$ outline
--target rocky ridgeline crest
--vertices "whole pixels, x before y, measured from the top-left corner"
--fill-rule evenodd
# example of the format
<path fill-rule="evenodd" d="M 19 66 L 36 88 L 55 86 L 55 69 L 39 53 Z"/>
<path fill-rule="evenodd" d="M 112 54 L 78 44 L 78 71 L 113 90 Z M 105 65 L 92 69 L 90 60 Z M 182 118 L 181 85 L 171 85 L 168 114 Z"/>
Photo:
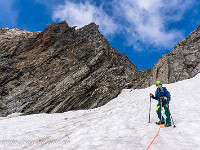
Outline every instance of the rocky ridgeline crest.
<path fill-rule="evenodd" d="M 181 80 L 188 79 L 193 77 L 197 74 L 200 73 L 200 24 L 199 27 L 194 31 L 186 38 L 181 41 L 177 44 L 174 47 L 168 54 L 162 56 L 152 69 L 148 70 L 149 74 L 144 82 L 146 82 L 145 86 L 152 85 L 154 84 L 156 80 L 160 80 L 164 82 L 165 83 L 173 83 Z"/>
<path fill-rule="evenodd" d="M 63 112 L 71 110 L 96 108 L 105 104 L 118 95 L 123 88 L 143 88 L 154 84 L 156 80 L 161 80 L 165 83 L 170 83 L 193 77 L 200 72 L 199 63 L 200 54 L 199 53 L 199 28 L 192 32 L 190 36 L 177 44 L 169 54 L 163 56 L 152 69 L 141 71 L 132 63 L 124 53 L 120 53 L 115 49 L 109 45 L 108 41 L 104 37 L 98 30 L 98 25 L 92 23 L 84 27 L 77 30 L 73 27 L 69 27 L 67 23 L 64 21 L 57 24 L 53 23 L 47 26 L 43 32 L 31 32 L 15 29 L 0 29 L 0 93 L 0 116 L 5 116 L 14 112 L 26 114 L 41 113 L 50 113 Z"/>
<path fill-rule="evenodd" d="M 0 38 L 1 40 L 12 39 L 14 38 L 16 41 L 16 39 L 27 38 L 32 38 L 37 32 L 38 34 L 41 33 L 40 31 L 36 32 L 30 32 L 25 30 L 21 30 L 16 28 L 11 29 L 7 28 L 0 28 Z"/>
<path fill-rule="evenodd" d="M 13 112 L 20 112 L 25 114 L 40 113 L 47 112 L 45 113 L 63 112 L 71 110 L 95 108 L 103 105 L 118 95 L 121 89 L 130 87 L 129 83 L 135 78 L 136 66 L 131 63 L 125 54 L 120 54 L 117 50 L 110 46 L 107 40 L 100 33 L 96 24 L 92 23 L 80 29 L 75 30 L 75 27 L 69 27 L 67 23 L 64 21 L 57 24 L 53 23 L 46 27 L 46 29 L 42 32 L 33 33 L 30 37 L 30 32 L 25 32 L 28 37 L 27 39 L 22 38 L 10 40 L 2 40 L 0 44 L 0 54 L 1 60 L 0 71 L 1 75 L 0 82 L 0 96 L 1 107 L 0 112 L 2 117 Z M 4 33 L 6 36 L 11 34 Z M 24 37 L 24 32 L 22 35 Z"/>

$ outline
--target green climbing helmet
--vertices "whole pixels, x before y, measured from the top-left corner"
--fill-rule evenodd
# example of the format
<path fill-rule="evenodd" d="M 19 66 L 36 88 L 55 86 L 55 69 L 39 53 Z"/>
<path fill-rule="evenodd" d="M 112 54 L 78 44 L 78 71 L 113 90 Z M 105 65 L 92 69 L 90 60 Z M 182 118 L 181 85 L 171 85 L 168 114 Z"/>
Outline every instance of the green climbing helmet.
<path fill-rule="evenodd" d="M 162 85 L 162 82 L 160 81 L 156 81 L 156 87 L 158 85 Z"/>

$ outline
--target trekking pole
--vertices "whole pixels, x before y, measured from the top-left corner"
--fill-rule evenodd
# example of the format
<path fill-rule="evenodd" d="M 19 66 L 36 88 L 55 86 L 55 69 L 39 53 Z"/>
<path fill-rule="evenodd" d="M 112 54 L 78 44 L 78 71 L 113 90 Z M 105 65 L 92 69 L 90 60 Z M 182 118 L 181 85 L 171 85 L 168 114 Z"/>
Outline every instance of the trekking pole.
<path fill-rule="evenodd" d="M 176 127 L 173 120 L 171 113 L 170 114 L 173 124 L 174 128 Z"/>
<path fill-rule="evenodd" d="M 150 118 L 151 106 L 151 95 L 150 97 L 150 103 L 149 116 L 149 124 L 150 122 Z"/>

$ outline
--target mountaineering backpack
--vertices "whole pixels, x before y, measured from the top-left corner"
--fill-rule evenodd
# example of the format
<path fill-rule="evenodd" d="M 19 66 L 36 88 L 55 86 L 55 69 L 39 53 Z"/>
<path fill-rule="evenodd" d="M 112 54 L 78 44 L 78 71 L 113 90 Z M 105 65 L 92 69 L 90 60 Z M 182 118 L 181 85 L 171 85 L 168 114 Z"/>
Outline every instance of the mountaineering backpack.
<path fill-rule="evenodd" d="M 169 98 L 169 102 L 171 99 L 171 95 L 169 91 L 168 92 Z"/>

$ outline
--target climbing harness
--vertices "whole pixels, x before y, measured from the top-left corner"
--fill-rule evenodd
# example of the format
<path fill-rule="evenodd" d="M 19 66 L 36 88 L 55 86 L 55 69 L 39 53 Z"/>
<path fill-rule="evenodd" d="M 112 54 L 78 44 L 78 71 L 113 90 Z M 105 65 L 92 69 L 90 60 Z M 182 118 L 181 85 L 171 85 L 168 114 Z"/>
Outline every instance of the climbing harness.
<path fill-rule="evenodd" d="M 155 137 L 154 138 L 147 149 L 148 150 L 149 150 L 150 146 L 151 146 L 158 135 L 160 131 L 161 127 L 162 117 L 162 98 L 161 101 L 161 118 L 159 130 Z"/>

